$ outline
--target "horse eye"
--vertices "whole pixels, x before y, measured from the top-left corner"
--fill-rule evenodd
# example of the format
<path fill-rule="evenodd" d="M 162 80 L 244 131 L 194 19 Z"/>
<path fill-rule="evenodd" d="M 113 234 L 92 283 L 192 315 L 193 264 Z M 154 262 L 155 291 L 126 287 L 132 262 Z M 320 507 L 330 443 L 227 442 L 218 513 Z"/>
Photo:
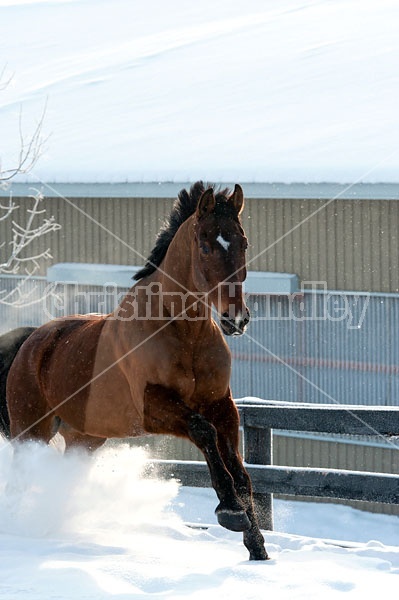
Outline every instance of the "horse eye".
<path fill-rule="evenodd" d="M 200 245 L 200 248 L 203 254 L 208 255 L 210 252 L 210 248 L 208 244 L 204 242 L 203 241 Z"/>

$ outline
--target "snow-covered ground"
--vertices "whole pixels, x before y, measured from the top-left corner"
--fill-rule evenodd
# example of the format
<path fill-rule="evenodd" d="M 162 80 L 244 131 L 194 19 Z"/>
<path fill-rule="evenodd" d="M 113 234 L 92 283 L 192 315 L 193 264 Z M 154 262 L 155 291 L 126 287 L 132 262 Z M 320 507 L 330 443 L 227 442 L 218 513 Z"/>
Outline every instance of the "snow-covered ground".
<path fill-rule="evenodd" d="M 265 533 L 271 560 L 265 563 L 250 563 L 239 534 L 228 532 L 217 525 L 213 511 L 217 502 L 213 491 L 180 488 L 175 481 L 146 480 L 141 476 L 146 458 L 141 450 L 123 446 L 105 448 L 89 459 L 78 454 L 64 457 L 52 448 L 31 445 L 12 459 L 11 447 L 3 442 L 0 448 L 0 598 L 6 600 L 83 600 L 165 598 L 260 600 L 265 598 L 317 600 L 344 597 L 359 599 L 383 595 L 387 597 L 396 595 L 399 582 L 399 518 L 369 514 L 341 506 L 275 501 L 275 532 Z M 187 523 L 210 525 L 207 529 L 187 527 Z"/>
<path fill-rule="evenodd" d="M 0 0 L 0 73 L 4 66 L 3 83 L 13 74 L 12 83 L 0 93 L 0 154 L 4 168 L 11 166 L 19 141 L 18 125 L 20 108 L 26 141 L 45 108 L 44 134 L 49 135 L 45 151 L 30 180 L 110 182 L 121 181 L 192 181 L 199 178 L 218 181 L 399 182 L 398 115 L 399 85 L 399 3 L 391 0 L 325 0 L 204 0 L 195 3 L 184 0 Z"/>

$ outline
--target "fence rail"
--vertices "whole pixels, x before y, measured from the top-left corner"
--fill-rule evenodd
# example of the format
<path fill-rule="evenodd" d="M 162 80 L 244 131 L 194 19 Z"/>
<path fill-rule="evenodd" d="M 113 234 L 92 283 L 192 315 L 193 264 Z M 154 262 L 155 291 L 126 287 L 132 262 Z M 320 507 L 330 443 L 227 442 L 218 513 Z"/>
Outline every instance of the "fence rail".
<path fill-rule="evenodd" d="M 323 469 L 281 466 L 272 466 L 272 429 L 278 429 L 311 432 L 342 433 L 361 436 L 373 434 L 383 436 L 386 442 L 399 450 L 398 440 L 394 438 L 399 435 L 399 408 L 374 407 L 370 408 L 348 407 L 342 408 L 329 405 L 301 405 L 282 402 L 258 402 L 254 404 L 248 401 L 238 403 L 244 436 L 244 459 L 252 480 L 255 502 L 261 526 L 266 529 L 273 530 L 272 494 L 277 493 L 297 496 L 322 497 L 399 504 L 399 475 L 332 469 Z M 177 478 L 185 485 L 197 487 L 207 487 L 211 485 L 207 467 L 203 462 L 186 461 L 156 460 L 152 462 L 158 473 L 164 476 Z"/>

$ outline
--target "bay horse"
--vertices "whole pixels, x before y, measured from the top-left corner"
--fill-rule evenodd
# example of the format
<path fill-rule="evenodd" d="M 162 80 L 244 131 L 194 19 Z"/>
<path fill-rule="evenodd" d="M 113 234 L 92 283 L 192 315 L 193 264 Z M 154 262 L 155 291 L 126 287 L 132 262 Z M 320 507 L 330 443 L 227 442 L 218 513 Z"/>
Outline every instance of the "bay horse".
<path fill-rule="evenodd" d="M 220 525 L 234 531 L 241 531 L 251 560 L 268 559 L 254 509 L 250 479 L 239 453 L 239 418 L 230 389 L 231 355 L 223 335 L 242 335 L 249 321 L 249 312 L 244 299 L 242 285 L 246 275 L 246 257 L 247 241 L 240 218 L 244 205 L 243 189 L 236 183 L 233 192 L 197 182 L 190 189 L 181 191 L 145 265 L 134 277 L 137 281 L 113 312 L 107 315 L 77 315 L 51 321 L 32 332 L 16 354 L 7 376 L 7 398 L 11 438 L 49 442 L 60 422 L 71 444 L 81 443 L 94 449 L 108 438 L 121 438 L 151 434 L 169 434 L 190 439 L 204 454 L 219 502 L 215 512 Z M 212 305 L 220 317 L 220 329 L 212 316 Z"/>

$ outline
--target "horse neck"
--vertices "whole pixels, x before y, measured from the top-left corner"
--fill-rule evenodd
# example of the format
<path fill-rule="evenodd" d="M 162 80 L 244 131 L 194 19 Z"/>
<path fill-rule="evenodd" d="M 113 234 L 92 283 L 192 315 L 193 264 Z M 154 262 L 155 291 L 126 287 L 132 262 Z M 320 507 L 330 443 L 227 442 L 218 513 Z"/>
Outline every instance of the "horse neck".
<path fill-rule="evenodd" d="M 162 287 L 162 291 L 164 295 L 164 304 L 168 309 L 168 304 L 174 303 L 177 306 L 181 298 L 184 298 L 185 306 L 190 317 L 199 316 L 203 318 L 206 313 L 210 316 L 210 302 L 207 297 L 200 295 L 193 281 L 192 272 L 192 262 L 191 243 L 193 232 L 194 215 L 182 224 L 171 242 L 164 260 L 159 268 L 157 277 Z"/>

